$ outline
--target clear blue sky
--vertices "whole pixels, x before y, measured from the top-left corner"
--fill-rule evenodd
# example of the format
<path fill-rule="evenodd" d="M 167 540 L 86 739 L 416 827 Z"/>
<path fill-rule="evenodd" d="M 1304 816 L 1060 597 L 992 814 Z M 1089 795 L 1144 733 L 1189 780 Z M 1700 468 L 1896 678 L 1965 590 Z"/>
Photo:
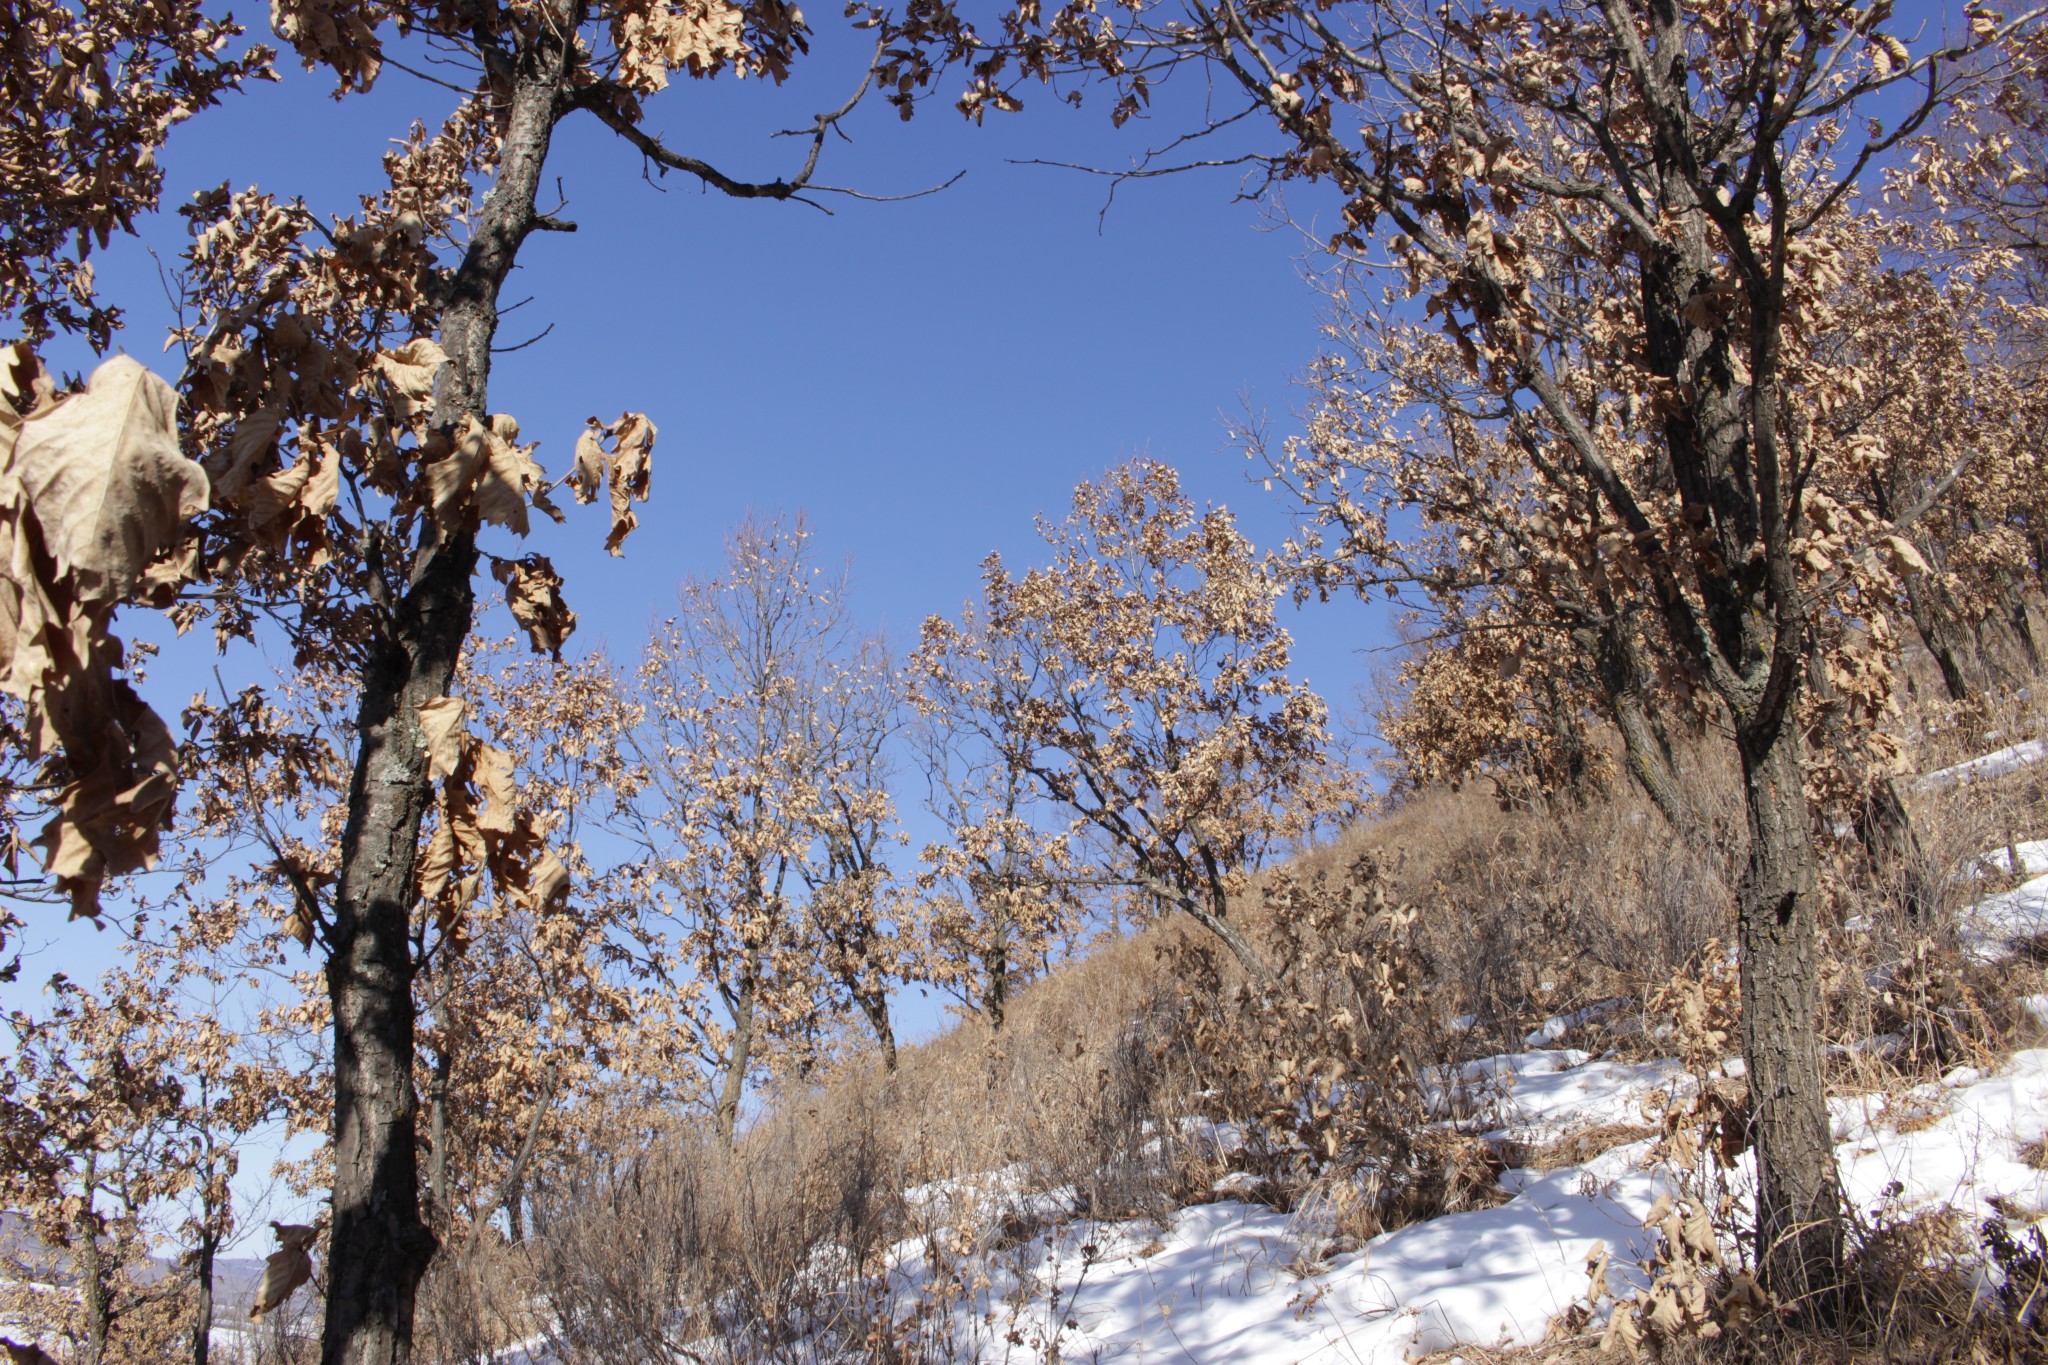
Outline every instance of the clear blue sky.
<path fill-rule="evenodd" d="M 1235 198 L 1237 173 L 1219 170 L 1125 184 L 1105 215 L 1106 180 L 1012 161 L 1034 158 L 1116 167 L 1193 123 L 1202 90 L 1164 91 L 1157 120 L 1112 131 L 1102 99 L 1073 111 L 1045 91 L 977 129 L 938 99 L 907 125 L 874 99 L 845 124 L 854 141 L 828 145 L 819 181 L 900 195 L 966 174 L 942 194 L 884 205 L 826 195 L 831 217 L 801 204 L 728 200 L 676 174 L 650 185 L 637 155 L 592 120 L 566 125 L 549 160 L 579 233 L 533 236 L 506 297 L 531 301 L 508 316 L 500 342 L 541 341 L 497 360 L 490 406 L 516 415 L 543 463 L 559 473 L 587 416 L 642 409 L 660 425 L 652 501 L 622 560 L 604 555 L 598 509 L 571 509 L 568 527 L 540 522 L 529 545 L 555 559 L 580 622 L 570 653 L 603 646 L 629 660 L 682 577 L 718 573 L 724 534 L 746 511 L 808 513 L 822 559 L 851 563 L 856 618 L 906 648 L 926 614 L 952 612 L 978 589 L 978 563 L 993 549 L 1022 564 L 1038 552 L 1033 515 L 1062 512 L 1074 483 L 1140 452 L 1175 463 L 1198 498 L 1231 505 L 1262 547 L 1283 535 L 1287 516 L 1224 443 L 1222 417 L 1251 405 L 1283 418 L 1298 399 L 1289 383 L 1316 352 L 1316 296 L 1298 277 L 1304 239 Z M 286 54 L 282 84 L 258 86 L 176 129 L 165 157 L 167 205 L 224 180 L 341 213 L 383 185 L 379 157 L 416 117 L 435 125 L 454 96 L 388 67 L 372 95 L 332 101 L 325 76 L 300 72 Z M 768 136 L 840 104 L 860 77 L 870 44 L 821 7 L 818 41 L 789 83 L 685 80 L 650 104 L 649 127 L 735 176 L 768 180 L 795 170 L 804 144 Z M 159 274 L 183 246 L 182 221 L 165 213 L 97 259 L 102 293 L 130 310 L 120 345 L 168 374 L 161 343 L 170 316 Z M 1361 609 L 1330 606 L 1299 615 L 1300 673 L 1344 712 L 1369 666 L 1360 649 L 1388 638 Z M 124 632 L 165 642 L 147 691 L 167 717 L 214 680 L 212 648 L 130 614 Z M 24 987 L 57 970 L 95 975 L 108 946 L 87 928 L 32 927 Z M 77 352 L 55 356 L 68 369 L 90 363 Z M 511 631 L 501 612 L 486 629 Z"/>
<path fill-rule="evenodd" d="M 623 561 L 604 556 L 596 513 L 537 530 L 531 546 L 555 557 L 581 625 L 575 645 L 630 653 L 681 577 L 717 571 L 723 533 L 746 511 L 807 511 L 825 557 L 851 559 L 859 615 L 907 642 L 926 613 L 952 610 L 976 589 L 976 565 L 992 549 L 1029 556 L 1034 512 L 1061 510 L 1074 483 L 1138 452 L 1174 462 L 1199 496 L 1237 509 L 1262 544 L 1276 539 L 1285 517 L 1223 444 L 1221 417 L 1249 402 L 1283 416 L 1297 400 L 1288 385 L 1316 350 L 1316 300 L 1299 279 L 1300 236 L 1267 229 L 1230 170 L 1127 184 L 1104 217 L 1107 181 L 1009 158 L 1126 164 L 1149 135 L 1185 127 L 1198 91 L 1185 89 L 1155 127 L 1108 128 L 1106 101 L 1071 111 L 1047 93 L 977 129 L 939 100 L 906 125 L 876 99 L 847 123 L 854 142 L 830 144 L 818 179 L 881 194 L 909 192 L 966 172 L 951 190 L 909 203 L 873 204 L 826 196 L 834 217 L 799 204 L 728 200 L 676 175 L 649 185 L 637 155 L 590 119 L 566 124 L 549 160 L 579 233 L 532 237 L 507 297 L 534 300 L 508 317 L 500 341 L 513 345 L 552 325 L 544 340 L 497 360 L 490 404 L 517 417 L 544 464 L 562 469 L 585 417 L 639 408 L 660 424 L 653 499 Z M 415 116 L 434 124 L 453 96 L 388 67 L 372 96 L 332 101 L 324 78 L 290 69 L 282 85 L 262 86 L 178 128 L 166 157 L 166 203 L 226 179 L 341 212 L 383 183 L 377 159 Z M 812 54 L 788 83 L 685 80 L 652 102 L 648 125 L 735 175 L 769 180 L 799 165 L 802 142 L 767 136 L 841 102 L 859 78 L 869 41 L 827 16 Z M 132 310 L 123 345 L 156 366 L 167 312 L 154 258 L 119 244 L 99 266 L 104 291 Z M 1358 621 L 1310 613 L 1300 622 L 1306 675 L 1337 699 L 1360 677 Z M 169 215 L 144 231 L 167 262 L 183 240 Z"/>

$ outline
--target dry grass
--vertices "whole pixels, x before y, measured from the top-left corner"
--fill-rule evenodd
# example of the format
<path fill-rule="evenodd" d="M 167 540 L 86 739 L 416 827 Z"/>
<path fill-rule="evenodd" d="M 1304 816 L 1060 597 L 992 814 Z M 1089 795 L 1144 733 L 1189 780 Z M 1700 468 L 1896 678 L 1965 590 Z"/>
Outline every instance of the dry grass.
<path fill-rule="evenodd" d="M 1667 983 L 1712 970 L 1733 933 L 1731 903 L 1745 835 L 1725 745 L 1707 738 L 1679 756 L 1697 826 L 1680 839 L 1626 786 L 1578 804 L 1505 812 L 1483 791 L 1426 791 L 1260 881 L 1235 913 L 1254 939 L 1286 957 L 1294 1008 L 1256 994 L 1198 932 L 1171 921 L 1109 943 L 1018 994 L 1000 1035 L 973 1018 L 904 1053 L 893 1077 L 862 1061 L 771 1096 L 735 1151 L 683 1124 L 645 1153 L 598 1153 L 550 1179 L 533 1248 L 493 1271 L 544 1303 L 566 1361 L 677 1357 L 719 1338 L 721 1359 L 814 1360 L 829 1346 L 863 1359 L 915 1361 L 956 1349 L 946 1283 L 908 1311 L 874 1297 L 871 1272 L 906 1238 L 964 1275 L 977 1258 L 1028 1246 L 1046 1217 L 1162 1218 L 1234 1171 L 1259 1177 L 1259 1196 L 1284 1209 L 1317 1199 L 1332 1212 L 1327 1255 L 1401 1223 L 1495 1200 L 1502 1164 L 1557 1169 L 1653 1132 L 1633 1124 L 1588 1128 L 1534 1149 L 1500 1151 L 1441 1130 L 1442 1142 L 1393 1142 L 1405 1085 L 1432 1066 L 1530 1046 L 1524 1038 L 1553 1017 L 1584 1014 L 1549 1044 L 1632 1058 L 1672 1055 L 1672 1023 L 1647 1003 Z M 1904 790 L 1919 844 L 1909 858 L 1878 868 L 1846 829 L 1829 849 L 1824 937 L 1830 1083 L 1844 1090 L 1899 1092 L 1959 1064 L 1985 1065 L 2041 1027 L 2007 1002 L 2038 987 L 2045 953 L 1989 965 L 1969 955 L 1958 916 L 1999 880 L 1961 876 L 1985 850 L 2048 834 L 2048 768 L 1981 782 Z M 1666 1361 L 2041 1360 L 2029 1310 L 1971 1299 L 1965 1267 L 1983 1259 L 1976 1231 L 1927 1222 L 1865 1231 L 1844 1314 L 1829 1328 L 1794 1318 L 1666 1347 Z M 1341 890 L 1368 859 L 1393 904 L 1417 911 L 1393 952 L 1406 987 L 1392 1013 L 1361 1010 L 1351 1038 L 1320 1023 L 1357 1003 L 1317 934 L 1301 934 L 1274 888 L 1323 878 Z M 1912 763 L 1923 771 L 2048 728 L 2048 716 L 2019 700 L 1958 715 L 1927 706 L 1910 729 Z M 903 1192 L 992 1171 L 1011 1189 L 1059 1192 L 1059 1208 L 992 1200 L 974 1214 Z M 1342 1086 L 1290 1090 L 1274 1078 L 1314 1054 L 1348 1062 L 1378 1107 L 1359 1108 Z M 1528 1353 L 1457 1352 L 1469 1361 L 1592 1361 L 1591 1338 L 1566 1336 Z M 1313 1133 L 1259 1134 L 1306 1095 L 1330 1108 Z M 1240 1151 L 1192 1139 L 1184 1120 L 1199 1114 L 1250 1134 Z M 469 1313 L 500 1337 L 516 1319 L 477 1288 Z M 1334 1133 L 1332 1158 L 1302 1160 Z"/>

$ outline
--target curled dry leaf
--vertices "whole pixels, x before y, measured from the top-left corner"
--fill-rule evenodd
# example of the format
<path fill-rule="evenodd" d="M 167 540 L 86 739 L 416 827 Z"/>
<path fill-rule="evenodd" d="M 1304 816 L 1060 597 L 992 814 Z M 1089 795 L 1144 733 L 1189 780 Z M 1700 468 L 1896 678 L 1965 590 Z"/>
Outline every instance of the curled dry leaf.
<path fill-rule="evenodd" d="M 561 596 L 562 579 L 546 556 L 531 555 L 519 560 L 497 560 L 493 567 L 493 575 L 504 586 L 508 608 L 528 637 L 533 649 L 559 660 L 561 648 L 575 629 L 576 618 Z"/>
<path fill-rule="evenodd" d="M 574 467 L 567 483 L 579 504 L 594 501 L 601 487 L 609 487 L 613 517 L 605 548 L 615 556 L 621 555 L 624 540 L 638 524 L 630 504 L 646 501 L 650 494 L 651 452 L 659 429 L 644 414 L 628 412 L 608 428 L 592 418 L 578 441 Z"/>
<path fill-rule="evenodd" d="M 442 783 L 437 806 L 439 822 L 421 857 L 417 873 L 418 899 L 454 944 L 462 943 L 461 920 L 482 889 L 482 874 L 487 871 L 499 892 L 540 912 L 558 907 L 569 886 L 568 869 L 546 845 L 546 823 L 521 801 L 513 756 L 502 748 L 479 741 L 467 728 L 468 702 L 451 696 L 425 704 L 419 710 L 423 737 L 428 747 L 430 777 Z"/>
<path fill-rule="evenodd" d="M 483 523 L 501 525 L 524 537 L 530 530 L 529 504 L 559 522 L 563 515 L 548 497 L 545 471 L 532 457 L 535 444 L 518 445 L 519 424 L 508 415 L 496 414 L 487 425 L 467 416 L 461 434 L 452 442 L 438 433 L 425 444 L 431 459 L 422 467 L 434 520 L 444 533 L 473 530 Z"/>
<path fill-rule="evenodd" d="M 435 379 L 448 357 L 433 339 L 421 337 L 414 339 L 398 349 L 379 351 L 372 362 L 373 371 L 383 380 L 390 396 L 394 416 L 408 422 L 426 413 L 432 406 Z"/>
<path fill-rule="evenodd" d="M 73 395 L 22 421 L 15 434 L 8 473 L 31 508 L 56 573 L 68 576 L 78 601 L 111 602 L 125 596 L 152 560 L 183 538 L 184 523 L 208 506 L 207 477 L 178 449 L 175 395 L 168 384 L 131 358 L 121 356 L 100 365 L 83 393 Z"/>
<path fill-rule="evenodd" d="M 141 587 L 154 596 L 174 581 L 187 521 L 208 506 L 207 478 L 177 447 L 175 397 L 167 384 L 129 357 L 102 364 L 84 391 L 59 398 L 35 357 L 13 347 L 0 371 L 0 554 L 8 568 L 0 584 L 0 686 L 27 704 L 30 755 L 62 754 L 65 781 L 55 814 L 38 841 L 57 886 L 71 895 L 74 914 L 94 915 L 103 878 L 150 866 L 176 796 L 176 746 L 162 721 L 120 676 L 124 650 L 108 629 L 115 609 Z"/>
<path fill-rule="evenodd" d="M 272 1227 L 280 1243 L 280 1249 L 269 1256 L 249 1317 L 252 1322 L 281 1304 L 299 1287 L 310 1280 L 312 1271 L 310 1252 L 319 1235 L 318 1226 L 284 1225 L 273 1222 Z"/>
<path fill-rule="evenodd" d="M 465 756 L 470 740 L 465 724 L 466 703 L 459 698 L 443 697 L 421 705 L 418 709 L 421 731 L 429 752 L 429 776 L 431 780 L 441 780 L 455 773 Z"/>
<path fill-rule="evenodd" d="M 273 1222 L 272 1226 L 282 1246 L 269 1256 L 249 1314 L 249 1321 L 257 1321 L 266 1313 L 279 1306 L 312 1277 L 310 1250 L 318 1236 L 318 1228 L 300 1225 L 283 1225 Z"/>

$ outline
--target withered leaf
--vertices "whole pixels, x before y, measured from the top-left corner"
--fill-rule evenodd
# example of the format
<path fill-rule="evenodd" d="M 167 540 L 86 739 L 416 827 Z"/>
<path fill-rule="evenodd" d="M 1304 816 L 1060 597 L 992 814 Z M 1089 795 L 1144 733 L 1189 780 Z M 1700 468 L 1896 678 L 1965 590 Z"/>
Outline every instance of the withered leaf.
<path fill-rule="evenodd" d="M 441 780 L 453 774 L 460 765 L 471 741 L 465 723 L 467 705 L 461 698 L 442 697 L 421 705 L 418 710 L 419 722 L 428 753 L 430 780 Z"/>
<path fill-rule="evenodd" d="M 394 414 L 402 421 L 410 421 L 431 409 L 436 377 L 448 358 L 440 346 L 430 338 L 414 338 L 395 351 L 379 351 L 372 363 L 375 373 L 383 379 L 392 399 Z"/>
<path fill-rule="evenodd" d="M 94 373 L 86 389 L 23 421 L 13 444 L 11 469 L 58 573 L 69 576 L 80 601 L 109 603 L 125 596 L 153 559 L 183 537 L 185 523 L 208 506 L 208 482 L 202 470 L 178 449 L 175 395 L 168 384 L 130 357 L 107 360 Z"/>
<path fill-rule="evenodd" d="M 508 608 L 517 622 L 526 632 L 533 649 L 559 659 L 562 645 L 574 631 L 577 619 L 561 597 L 562 579 L 546 556 L 531 555 L 519 560 L 496 560 L 493 566 L 493 575 L 504 586 Z"/>
<path fill-rule="evenodd" d="M 311 1259 L 308 1250 L 287 1247 L 271 1254 L 267 1259 L 265 1269 L 249 1312 L 249 1321 L 255 1321 L 284 1302 L 297 1289 L 309 1281 L 312 1273 Z"/>

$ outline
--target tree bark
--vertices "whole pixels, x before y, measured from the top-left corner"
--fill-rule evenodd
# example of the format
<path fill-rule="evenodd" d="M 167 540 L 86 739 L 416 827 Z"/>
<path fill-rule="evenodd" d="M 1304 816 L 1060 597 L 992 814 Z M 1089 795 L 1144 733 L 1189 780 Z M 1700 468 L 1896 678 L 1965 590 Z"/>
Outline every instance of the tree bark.
<path fill-rule="evenodd" d="M 1677 783 L 1669 741 L 1658 724 L 1649 699 L 1649 689 L 1639 655 L 1622 622 L 1611 617 L 1596 629 L 1575 631 L 1576 642 L 1592 658 L 1608 708 L 1623 741 L 1625 765 L 1638 786 L 1674 830 L 1690 831 L 1695 821 Z"/>
<path fill-rule="evenodd" d="M 1816 861 L 1796 730 L 1787 724 L 1772 734 L 1738 733 L 1750 828 L 1750 852 L 1737 895 L 1741 972 L 1742 1029 L 1751 1107 L 1751 1133 L 1759 1155 L 1758 1256 L 1770 1289 L 1782 1304 L 1805 1299 L 1839 1284 L 1843 1247 L 1837 1172 L 1827 1115 L 1817 1024 L 1820 1014 L 1816 921 Z"/>
<path fill-rule="evenodd" d="M 208 1223 L 201 1229 L 195 1264 L 195 1299 L 193 1313 L 191 1356 L 192 1365 L 210 1365 L 210 1340 L 214 1303 L 213 1291 L 215 1262 L 220 1241 L 219 1234 L 212 1225 L 209 1211 Z"/>
<path fill-rule="evenodd" d="M 1004 938 L 982 956 L 982 961 L 987 983 L 982 1008 L 989 1022 L 991 1035 L 999 1035 L 1004 1027 L 1008 993 L 1008 943 Z"/>
<path fill-rule="evenodd" d="M 429 1161 L 428 1184 L 431 1202 L 430 1211 L 431 1223 L 445 1230 L 450 1225 L 452 1216 L 448 1185 L 449 1093 L 452 1058 L 446 1044 L 436 1056 L 429 1084 Z"/>
<path fill-rule="evenodd" d="M 714 1116 L 716 1132 L 729 1145 L 735 1137 L 737 1117 L 751 1060 L 759 953 L 749 953 L 747 973 L 740 986 L 733 1008 L 733 1028 Z"/>
<path fill-rule="evenodd" d="M 883 1057 L 885 1072 L 892 1075 L 896 1072 L 898 1064 L 898 1050 L 889 1013 L 886 992 L 863 989 L 857 993 L 856 1000 L 875 1035 Z"/>
<path fill-rule="evenodd" d="M 421 1216 L 416 1141 L 414 962 L 409 933 L 421 824 L 432 795 L 418 713 L 423 705 L 446 696 L 472 622 L 477 551 L 472 534 L 427 532 L 420 547 L 423 566 L 397 603 L 363 667 L 354 766 L 328 945 L 327 980 L 334 1027 L 334 1175 L 328 1294 L 322 1344 L 322 1365 L 408 1365 L 411 1359 L 416 1293 L 438 1242 Z M 566 83 L 572 16 L 556 16 L 555 35 L 534 40 L 512 78 L 500 169 L 475 218 L 469 247 L 452 277 L 442 316 L 441 345 L 450 360 L 438 379 L 433 418 L 438 428 L 453 431 L 467 417 L 484 417 L 500 290 L 537 218 L 536 197 Z"/>
<path fill-rule="evenodd" d="M 1908 609 L 1917 630 L 1936 663 L 1949 697 L 1958 702 L 1974 699 L 1985 690 L 1983 666 L 1965 626 L 1948 607 L 1943 595 L 1926 574 L 1913 573 L 1903 576 Z"/>
<path fill-rule="evenodd" d="M 85 1204 L 74 1220 L 79 1281 L 80 1305 L 86 1327 L 85 1365 L 100 1365 L 106 1356 L 112 1313 L 110 1288 L 107 1281 L 108 1272 L 99 1239 L 99 1227 L 91 1206 L 96 1185 L 97 1159 L 89 1153 L 86 1160 Z"/>

